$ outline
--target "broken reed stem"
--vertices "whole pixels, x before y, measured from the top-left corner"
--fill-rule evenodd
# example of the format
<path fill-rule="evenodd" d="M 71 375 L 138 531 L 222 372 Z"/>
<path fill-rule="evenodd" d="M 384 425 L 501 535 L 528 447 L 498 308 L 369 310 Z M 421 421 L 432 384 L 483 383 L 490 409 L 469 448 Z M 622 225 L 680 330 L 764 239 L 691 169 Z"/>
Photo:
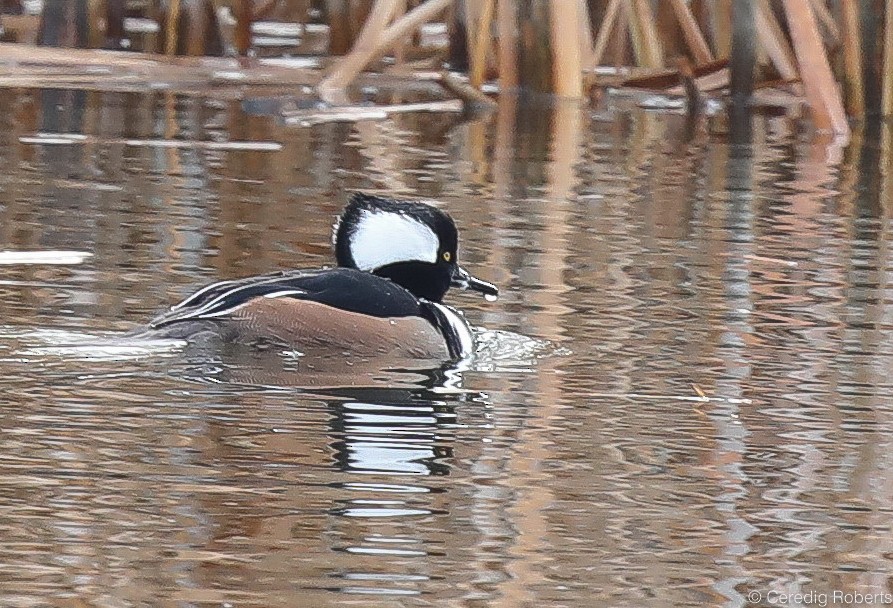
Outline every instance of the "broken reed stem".
<path fill-rule="evenodd" d="M 768 0 L 759 0 L 755 7 L 755 21 L 759 42 L 784 80 L 793 81 L 799 78 L 793 53 L 789 45 L 782 29 L 771 9 Z"/>
<path fill-rule="evenodd" d="M 603 20 L 599 28 L 593 48 L 593 52 L 586 68 L 592 69 L 596 68 L 600 63 L 603 56 L 620 10 L 622 0 L 610 0 L 605 12 Z"/>
<path fill-rule="evenodd" d="M 632 44 L 633 52 L 636 63 L 644 66 L 646 61 L 645 56 L 643 36 L 639 26 L 640 25 L 636 17 L 634 7 L 631 0 L 623 0 L 623 5 L 627 26 Z"/>
<path fill-rule="evenodd" d="M 703 99 L 698 88 L 691 65 L 687 58 L 682 57 L 677 60 L 677 67 L 685 94 L 687 103 L 686 108 L 689 115 L 695 115 L 699 113 L 703 107 Z"/>
<path fill-rule="evenodd" d="M 662 50 L 660 41 L 656 26 L 656 20 L 653 12 L 651 8 L 650 0 L 632 0 L 634 9 L 632 17 L 637 23 L 637 29 L 641 37 L 641 41 L 644 60 L 643 65 L 649 68 L 663 68 Z"/>
<path fill-rule="evenodd" d="M 69 48 L 37 47 L 14 43 L 0 43 L 0 86 L 77 88 L 89 90 L 122 91 L 157 91 L 159 87 L 172 91 L 183 92 L 207 91 L 213 87 L 220 96 L 229 96 L 238 88 L 249 86 L 270 87 L 316 86 L 319 77 L 316 70 L 272 65 L 262 58 L 248 67 L 235 58 L 172 56 L 156 54 Z"/>
<path fill-rule="evenodd" d="M 471 50 L 471 67 L 469 75 L 470 82 L 473 87 L 480 88 L 484 81 L 486 76 L 487 60 L 488 57 L 491 26 L 495 7 L 495 0 L 483 0 L 483 4 L 475 35 L 473 46 Z"/>
<path fill-rule="evenodd" d="M 713 61 L 713 56 L 700 28 L 697 23 L 686 0 L 671 0 L 670 3 L 674 11 L 687 45 L 691 51 L 694 59 L 697 64 L 704 64 Z"/>
<path fill-rule="evenodd" d="M 333 72 L 319 84 L 320 91 L 333 91 L 340 90 L 346 87 L 372 59 L 379 44 L 382 33 L 387 26 L 396 10 L 399 0 L 375 0 L 369 17 L 364 24 L 351 51 L 336 64 Z"/>
<path fill-rule="evenodd" d="M 454 94 L 466 104 L 466 108 L 479 109 L 493 109 L 497 104 L 477 88 L 463 82 L 459 77 L 455 76 L 447 71 L 443 71 L 439 77 L 439 81 L 444 88 Z"/>
<path fill-rule="evenodd" d="M 358 41 L 353 50 L 338 63 L 334 71 L 317 86 L 320 96 L 327 101 L 340 101 L 344 98 L 343 91 L 369 62 L 385 54 L 398 42 L 423 24 L 431 20 L 450 6 L 454 0 L 428 0 L 397 19 L 385 29 L 376 31 L 377 37 L 365 36 L 368 40 Z M 388 10 L 387 16 L 389 20 L 398 0 L 377 0 L 367 25 L 374 21 L 377 28 L 379 22 L 386 21 L 376 14 L 375 8 L 381 5 Z M 359 38 L 363 38 L 367 28 L 365 25 Z"/>

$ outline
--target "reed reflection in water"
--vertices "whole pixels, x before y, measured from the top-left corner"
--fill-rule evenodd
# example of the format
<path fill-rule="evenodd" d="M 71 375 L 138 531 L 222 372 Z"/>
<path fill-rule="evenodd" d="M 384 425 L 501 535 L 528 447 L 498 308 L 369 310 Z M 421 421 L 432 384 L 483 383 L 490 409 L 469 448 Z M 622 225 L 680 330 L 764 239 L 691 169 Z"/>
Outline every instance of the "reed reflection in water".
<path fill-rule="evenodd" d="M 890 261 L 889 129 L 857 133 L 847 148 L 803 140 L 798 123 L 784 116 L 755 116 L 744 144 L 720 116 L 689 118 L 610 103 L 596 109 L 503 97 L 494 116 L 469 123 L 454 115 L 397 116 L 387 121 L 286 128 L 258 111 L 276 103 L 157 95 L 19 89 L 1 91 L 0 241 L 4 250 L 89 252 L 72 265 L 0 264 L 0 532 L 0 605 L 242 605 L 743 606 L 750 592 L 887 592 L 891 574 L 891 328 L 886 270 Z M 550 350 L 521 355 L 492 347 L 468 370 L 314 377 L 296 360 L 272 351 L 253 357 L 196 358 L 179 350 L 129 357 L 63 356 L 51 348 L 62 336 L 111 334 L 132 328 L 206 281 L 330 263 L 329 228 L 351 187 L 440 199 L 462 228 L 462 264 L 499 285 L 504 297 L 492 304 L 461 293 L 448 296 L 477 326 L 551 341 Z M 265 149 L 224 149 L 193 143 L 214 141 L 269 142 Z M 35 142 L 35 133 L 86 135 L 61 143 Z M 180 148 L 132 143 L 176 139 Z"/>

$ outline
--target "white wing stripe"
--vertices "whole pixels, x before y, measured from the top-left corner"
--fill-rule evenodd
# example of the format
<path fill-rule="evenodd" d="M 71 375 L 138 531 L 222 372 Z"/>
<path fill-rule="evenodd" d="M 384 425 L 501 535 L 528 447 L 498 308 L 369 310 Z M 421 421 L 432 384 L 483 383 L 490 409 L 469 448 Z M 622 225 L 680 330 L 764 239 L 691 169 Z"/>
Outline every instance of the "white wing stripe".
<path fill-rule="evenodd" d="M 199 317 L 194 318 L 212 318 L 232 313 L 246 306 L 250 302 L 244 302 L 236 306 L 227 308 L 226 308 L 210 313 L 203 314 Z M 188 318 L 192 318 L 191 314 Z"/>
<path fill-rule="evenodd" d="M 289 290 L 285 290 L 263 294 L 263 298 L 275 298 L 287 296 L 300 295 L 306 295 L 306 291 L 298 289 L 293 289 Z"/>
<path fill-rule="evenodd" d="M 207 292 L 225 285 L 235 283 L 235 281 L 229 280 L 227 281 L 223 281 L 211 284 L 197 291 L 179 303 L 171 307 L 170 310 L 173 311 L 177 310 L 189 305 L 201 296 Z"/>
<path fill-rule="evenodd" d="M 203 305 L 191 311 L 184 311 L 183 315 L 175 320 L 206 318 L 222 315 L 241 307 L 241 305 L 234 307 L 224 305 L 228 299 L 242 290 L 272 283 L 282 280 L 282 277 L 275 277 L 267 280 L 246 285 L 241 285 L 226 291 Z M 297 289 L 289 290 L 285 289 L 269 294 L 262 294 L 266 297 L 276 297 L 286 295 L 301 295 L 307 292 Z M 222 285 L 219 282 L 217 286 Z"/>

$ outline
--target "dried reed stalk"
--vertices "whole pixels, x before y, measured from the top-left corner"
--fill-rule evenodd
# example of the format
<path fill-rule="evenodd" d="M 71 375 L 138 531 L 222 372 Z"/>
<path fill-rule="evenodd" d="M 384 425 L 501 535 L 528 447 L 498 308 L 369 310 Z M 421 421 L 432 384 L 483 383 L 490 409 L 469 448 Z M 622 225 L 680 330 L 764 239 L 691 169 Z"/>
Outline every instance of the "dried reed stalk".
<path fill-rule="evenodd" d="M 332 73 L 319 84 L 319 89 L 324 99 L 326 93 L 332 94 L 336 91 L 344 89 L 373 58 L 381 36 L 391 19 L 399 4 L 399 0 L 375 0 L 370 16 L 365 22 L 351 51 L 336 64 Z"/>
<path fill-rule="evenodd" d="M 737 0 L 732 7 L 732 34 L 730 64 L 731 79 L 730 91 L 735 107 L 743 108 L 742 102 L 749 100 L 753 92 L 757 52 L 756 37 L 755 8 L 751 0 Z"/>
<path fill-rule="evenodd" d="M 714 56 L 718 58 L 728 58 L 732 51 L 732 0 L 710 0 L 702 3 L 709 29 L 712 33 L 713 49 Z"/>
<path fill-rule="evenodd" d="M 861 118 L 865 113 L 865 98 L 863 78 L 863 65 L 861 31 L 859 25 L 859 3 L 851 2 L 842 2 L 841 11 L 844 67 L 843 82 L 845 90 L 845 101 L 850 114 Z"/>
<path fill-rule="evenodd" d="M 833 40 L 835 46 L 840 44 L 841 40 L 841 35 L 840 30 L 833 16 L 823 0 L 811 0 L 811 4 L 815 14 L 820 22 L 826 29 Z M 840 4 L 858 4 L 853 0 L 845 0 Z"/>
<path fill-rule="evenodd" d="M 397 5 L 398 0 L 376 0 L 372 13 L 366 23 L 354 48 L 335 67 L 334 71 L 319 84 L 317 89 L 324 100 L 331 102 L 342 102 L 345 98 L 343 91 L 356 77 L 368 63 L 388 52 L 393 46 L 423 24 L 431 20 L 450 6 L 454 0 L 428 0 L 405 14 L 385 29 L 383 25 L 387 23 Z"/>
<path fill-rule="evenodd" d="M 394 50 L 394 55 L 395 65 L 401 65 L 405 62 L 407 42 L 405 39 L 396 44 Z M 406 11 L 408 7 L 407 0 L 398 0 L 398 4 L 395 13 L 394 17 L 402 16 Z"/>
<path fill-rule="evenodd" d="M 643 36 L 640 28 L 640 24 L 635 14 L 635 10 L 631 0 L 623 0 L 624 15 L 626 19 L 626 25 L 629 32 L 636 64 L 643 66 L 646 64 Z"/>
<path fill-rule="evenodd" d="M 603 20 L 599 28 L 593 48 L 592 54 L 588 61 L 587 68 L 592 69 L 598 66 L 603 56 L 620 10 L 622 0 L 610 0 L 607 6 Z"/>
<path fill-rule="evenodd" d="M 792 50 L 789 45 L 782 29 L 770 7 L 768 0 L 760 0 L 755 7 L 755 20 L 759 41 L 783 79 L 793 81 L 799 78 L 796 66 L 796 61 Z"/>
<path fill-rule="evenodd" d="M 447 71 L 444 71 L 439 74 L 438 80 L 445 89 L 453 94 L 464 102 L 466 110 L 472 110 L 477 111 L 493 109 L 497 104 L 485 94 L 478 89 L 466 83 L 460 78 Z"/>
<path fill-rule="evenodd" d="M 662 50 L 659 36 L 657 30 L 655 17 L 651 7 L 650 0 L 632 0 L 633 13 L 629 17 L 638 24 L 636 29 L 641 37 L 641 46 L 643 57 L 642 66 L 650 68 L 658 68 L 663 67 Z"/>
<path fill-rule="evenodd" d="M 486 77 L 486 70 L 488 62 L 489 44 L 491 38 L 490 33 L 495 7 L 495 0 L 483 0 L 473 44 L 470 55 L 471 62 L 469 75 L 469 79 L 472 86 L 480 88 Z"/>
<path fill-rule="evenodd" d="M 171 0 L 166 15 L 167 19 L 165 25 L 165 42 L 164 53 L 168 55 L 175 55 L 177 48 L 178 29 L 180 13 L 180 0 Z"/>
<path fill-rule="evenodd" d="M 584 67 L 590 65 L 590 60 L 593 54 L 593 41 L 589 6 L 587 0 L 578 0 L 578 8 L 580 35 L 582 64 Z"/>
<path fill-rule="evenodd" d="M 713 0 L 705 3 L 705 7 L 709 10 L 711 23 L 712 23 L 714 47 L 716 57 L 721 58 L 725 58 L 729 57 L 731 53 L 732 21 L 732 0 Z"/>
<path fill-rule="evenodd" d="M 498 62 L 499 84 L 501 93 L 516 88 L 519 82 L 518 71 L 518 43 L 517 8 L 515 0 L 498 0 L 497 9 L 498 53 Z"/>
<path fill-rule="evenodd" d="M 88 35 L 88 44 L 90 48 L 101 48 L 105 42 L 105 30 L 108 26 L 105 22 L 106 14 L 106 3 L 99 0 L 88 0 L 87 5 Z"/>
<path fill-rule="evenodd" d="M 882 86 L 882 116 L 887 117 L 893 115 L 893 0 L 886 0 L 885 9 L 884 51 Z"/>
<path fill-rule="evenodd" d="M 829 62 L 822 43 L 817 21 L 808 0 L 783 0 L 796 56 L 800 65 L 800 72 L 806 91 L 807 100 L 810 106 L 817 129 L 821 131 L 830 131 L 845 137 L 849 136 L 850 131 L 843 105 L 839 87 L 832 74 Z"/>
<path fill-rule="evenodd" d="M 553 0 L 550 5 L 550 19 L 552 55 L 553 89 L 556 94 L 565 97 L 578 98 L 582 97 L 582 48 L 579 23 L 581 18 L 578 2 L 571 1 L 557 2 Z"/>
<path fill-rule="evenodd" d="M 693 14 L 686 0 L 671 0 L 671 4 L 681 29 L 687 45 L 691 51 L 696 63 L 701 64 L 708 63 L 713 61 L 713 55 Z"/>
<path fill-rule="evenodd" d="M 251 45 L 252 0 L 235 0 L 235 15 L 236 19 L 235 36 L 235 44 L 237 52 L 241 57 L 247 55 Z"/>

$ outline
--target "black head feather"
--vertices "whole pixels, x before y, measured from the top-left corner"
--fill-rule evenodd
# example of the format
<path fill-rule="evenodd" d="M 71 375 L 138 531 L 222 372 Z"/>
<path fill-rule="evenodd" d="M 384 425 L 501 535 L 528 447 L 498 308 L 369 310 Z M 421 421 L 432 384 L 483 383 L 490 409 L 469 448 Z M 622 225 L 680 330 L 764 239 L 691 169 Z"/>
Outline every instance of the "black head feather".
<path fill-rule="evenodd" d="M 353 268 L 359 267 L 352 250 L 355 235 L 368 213 L 376 214 L 380 213 L 406 217 L 427 227 L 438 238 L 434 261 L 421 260 L 416 257 L 391 259 L 381 266 L 360 268 L 382 277 L 387 278 L 402 286 L 416 296 L 434 302 L 440 302 L 451 284 L 479 291 L 486 294 L 495 294 L 496 290 L 492 285 L 473 278 L 457 265 L 458 235 L 456 225 L 447 213 L 427 203 L 420 201 L 394 199 L 355 191 L 350 197 L 348 203 L 334 226 L 333 241 L 338 266 Z M 402 235 L 395 225 L 393 238 L 398 239 L 406 236 L 405 231 Z M 382 246 L 387 247 L 387 241 Z"/>
<path fill-rule="evenodd" d="M 353 192 L 334 227 L 333 236 L 336 258 L 339 266 L 356 267 L 351 250 L 351 236 L 361 223 L 363 211 L 375 213 L 392 213 L 410 217 L 430 227 L 440 241 L 439 252 L 449 251 L 454 261 L 458 243 L 458 233 L 454 221 L 447 213 L 421 201 L 394 199 L 361 192 Z"/>

